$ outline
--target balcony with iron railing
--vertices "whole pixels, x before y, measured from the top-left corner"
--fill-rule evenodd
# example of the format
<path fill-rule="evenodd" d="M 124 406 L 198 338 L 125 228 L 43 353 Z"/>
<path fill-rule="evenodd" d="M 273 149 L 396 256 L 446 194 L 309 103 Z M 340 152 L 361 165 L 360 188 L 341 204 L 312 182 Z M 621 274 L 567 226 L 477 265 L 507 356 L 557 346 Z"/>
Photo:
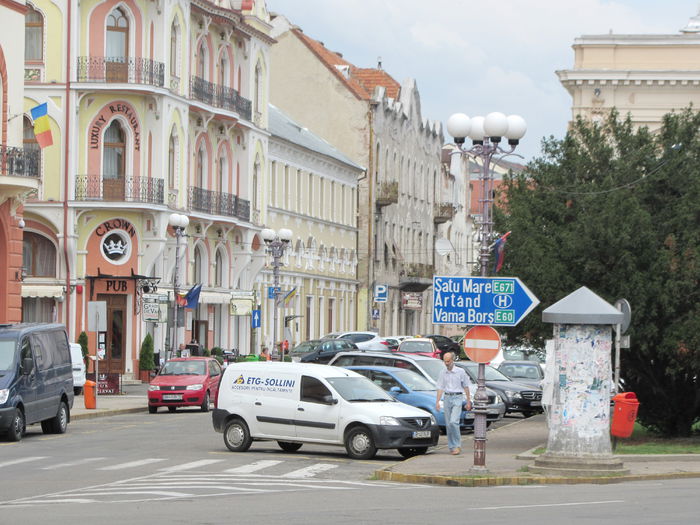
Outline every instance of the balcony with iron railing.
<path fill-rule="evenodd" d="M 441 203 L 434 203 L 433 223 L 437 224 L 441 224 L 451 220 L 454 217 L 455 209 L 452 203 L 443 202 Z"/>
<path fill-rule="evenodd" d="M 150 59 L 138 57 L 114 57 L 82 56 L 77 58 L 77 81 L 95 83 L 123 83 L 149 85 L 160 87 L 164 87 L 164 80 L 165 64 Z"/>
<path fill-rule="evenodd" d="M 403 271 L 400 273 L 399 284 L 401 291 L 422 292 L 431 286 L 434 270 L 433 265 L 420 263 L 410 263 L 405 265 Z"/>
<path fill-rule="evenodd" d="M 96 175 L 77 175 L 75 182 L 75 201 L 98 201 L 164 204 L 164 180 L 159 178 L 129 176 L 113 178 Z"/>
<path fill-rule="evenodd" d="M 250 221 L 251 213 L 250 202 L 235 195 L 223 192 L 218 192 L 196 187 L 189 187 L 188 203 L 189 209 L 211 214 L 238 218 L 246 221 Z"/>
<path fill-rule="evenodd" d="M 190 80 L 190 97 L 195 100 L 202 102 L 215 107 L 238 113 L 244 120 L 250 120 L 252 112 L 252 105 L 251 101 L 243 97 L 235 90 L 229 87 L 215 84 L 205 80 L 197 76 L 192 76 Z"/>
<path fill-rule="evenodd" d="M 36 149 L 25 149 L 0 145 L 0 175 L 19 177 L 40 178 L 40 169 L 41 161 L 40 150 Z"/>
<path fill-rule="evenodd" d="M 379 184 L 376 199 L 376 204 L 378 207 L 382 207 L 398 203 L 398 181 L 393 181 L 391 182 L 383 182 Z"/>

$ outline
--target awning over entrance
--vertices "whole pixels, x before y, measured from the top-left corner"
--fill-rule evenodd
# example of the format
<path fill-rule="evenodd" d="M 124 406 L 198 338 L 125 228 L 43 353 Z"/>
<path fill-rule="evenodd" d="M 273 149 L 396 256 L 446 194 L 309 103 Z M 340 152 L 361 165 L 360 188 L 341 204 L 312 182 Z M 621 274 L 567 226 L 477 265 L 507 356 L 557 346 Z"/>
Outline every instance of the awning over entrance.
<path fill-rule="evenodd" d="M 64 294 L 62 285 L 56 285 L 22 284 L 21 297 L 49 297 L 58 298 L 63 297 Z"/>
<path fill-rule="evenodd" d="M 232 295 L 228 292 L 217 292 L 209 291 L 207 292 L 203 291 L 200 293 L 199 302 L 202 304 L 229 304 Z"/>

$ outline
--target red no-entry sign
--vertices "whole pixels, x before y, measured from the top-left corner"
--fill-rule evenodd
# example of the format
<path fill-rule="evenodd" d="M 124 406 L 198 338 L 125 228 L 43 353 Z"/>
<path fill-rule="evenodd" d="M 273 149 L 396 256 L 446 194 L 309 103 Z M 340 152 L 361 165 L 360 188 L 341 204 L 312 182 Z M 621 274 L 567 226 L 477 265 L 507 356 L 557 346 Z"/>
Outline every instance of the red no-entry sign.
<path fill-rule="evenodd" d="M 465 353 L 472 361 L 479 363 L 488 363 L 496 357 L 500 349 L 501 343 L 500 337 L 497 331 L 493 328 L 489 326 L 475 326 L 466 333 L 463 342 Z"/>

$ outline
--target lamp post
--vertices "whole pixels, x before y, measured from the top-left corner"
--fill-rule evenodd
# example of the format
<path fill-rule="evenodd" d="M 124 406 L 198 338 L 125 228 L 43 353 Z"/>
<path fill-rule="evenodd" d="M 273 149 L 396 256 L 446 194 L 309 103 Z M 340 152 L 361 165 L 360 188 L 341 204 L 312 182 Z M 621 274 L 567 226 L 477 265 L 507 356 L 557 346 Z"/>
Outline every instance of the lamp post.
<path fill-rule="evenodd" d="M 453 114 L 447 121 L 447 131 L 454 139 L 457 149 L 453 154 L 455 160 L 466 154 L 481 161 L 482 167 L 480 176 L 481 194 L 480 251 L 479 255 L 480 273 L 482 277 L 487 277 L 493 231 L 493 175 L 491 171 L 491 163 L 495 155 L 505 156 L 514 152 L 520 140 L 525 134 L 527 128 L 525 120 L 516 114 L 508 116 L 498 112 L 492 112 L 485 117 L 479 116 L 471 118 L 462 113 Z M 485 384 L 485 363 L 478 363 L 477 390 L 474 397 L 475 424 L 474 429 L 474 471 L 485 471 L 486 452 L 485 448 L 486 436 L 486 422 L 487 416 L 486 407 L 488 400 Z M 500 146 L 503 137 L 507 138 L 509 147 L 505 149 Z M 466 136 L 472 140 L 471 147 L 465 146 Z"/>
<path fill-rule="evenodd" d="M 176 213 L 172 213 L 169 218 L 169 223 L 174 229 L 176 240 L 175 259 L 173 279 L 174 303 L 174 324 L 172 346 L 171 357 L 176 355 L 178 347 L 178 334 L 179 306 L 178 302 L 179 284 L 179 270 L 180 248 L 180 239 L 185 235 L 185 231 L 189 223 L 189 218 L 185 215 Z M 169 357 L 166 352 L 166 363 Z"/>
<path fill-rule="evenodd" d="M 277 232 L 271 229 L 267 228 L 261 231 L 261 236 L 267 246 L 266 251 L 272 256 L 274 301 L 273 308 L 273 350 L 277 342 L 278 318 L 278 304 L 280 297 L 280 269 L 283 265 L 281 260 L 292 238 L 293 232 L 288 229 L 281 229 Z M 280 360 L 284 362 L 284 349 L 280 348 L 281 351 Z"/>

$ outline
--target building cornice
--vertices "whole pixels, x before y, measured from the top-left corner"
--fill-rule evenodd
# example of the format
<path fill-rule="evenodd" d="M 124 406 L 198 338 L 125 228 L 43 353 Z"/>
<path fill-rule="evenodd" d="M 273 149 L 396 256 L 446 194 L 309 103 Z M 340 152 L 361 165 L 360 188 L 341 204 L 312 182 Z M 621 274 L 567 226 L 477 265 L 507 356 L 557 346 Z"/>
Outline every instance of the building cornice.
<path fill-rule="evenodd" d="M 640 71 L 597 69 L 589 69 L 581 70 L 576 69 L 572 70 L 561 70 L 555 71 L 561 83 L 567 86 L 584 85 L 659 85 L 682 86 L 691 85 L 696 86 L 700 84 L 700 71 L 692 70 L 658 70 Z"/>
<path fill-rule="evenodd" d="M 573 47 L 584 46 L 661 46 L 665 45 L 674 46 L 696 46 L 700 44 L 700 35 L 696 34 L 669 34 L 647 35 L 637 35 L 633 34 L 625 35 L 614 35 L 607 34 L 603 35 L 584 35 L 574 39 Z"/>
<path fill-rule="evenodd" d="M 314 223 L 331 228 L 335 228 L 353 233 L 357 233 L 359 230 L 355 227 L 314 217 L 277 207 L 269 206 L 268 204 L 267 209 L 268 213 L 274 213 L 292 218 L 298 218 L 310 223 Z"/>

